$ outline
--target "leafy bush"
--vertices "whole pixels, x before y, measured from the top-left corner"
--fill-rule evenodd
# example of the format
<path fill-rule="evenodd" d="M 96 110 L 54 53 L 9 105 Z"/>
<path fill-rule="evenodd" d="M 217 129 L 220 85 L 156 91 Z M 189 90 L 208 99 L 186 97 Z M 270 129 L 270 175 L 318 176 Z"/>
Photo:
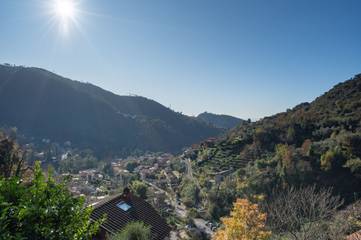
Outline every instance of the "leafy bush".
<path fill-rule="evenodd" d="M 28 239 L 30 235 L 32 239 L 77 240 L 90 239 L 95 234 L 99 226 L 100 222 L 91 223 L 90 216 L 92 209 L 84 206 L 84 198 L 74 198 L 63 184 L 57 184 L 52 177 L 51 171 L 48 172 L 48 176 L 46 179 L 41 170 L 39 162 L 35 164 L 34 179 L 25 185 L 19 178 L 15 177 L 6 179 L 4 178 L 0 179 L 0 239 Z"/>

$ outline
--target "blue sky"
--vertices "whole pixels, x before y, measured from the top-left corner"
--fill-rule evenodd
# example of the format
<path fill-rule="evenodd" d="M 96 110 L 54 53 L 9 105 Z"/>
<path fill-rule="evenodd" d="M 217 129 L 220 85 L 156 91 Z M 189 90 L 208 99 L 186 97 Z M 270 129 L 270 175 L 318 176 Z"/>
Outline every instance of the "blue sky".
<path fill-rule="evenodd" d="M 61 31 L 48 6 L 52 0 L 0 0 L 0 63 L 42 67 L 72 79 L 93 83 L 121 95 L 132 93 L 150 98 L 185 114 L 194 115 L 204 111 L 229 114 L 245 118 L 255 119 L 283 111 L 301 102 L 312 100 L 326 91 L 338 82 L 348 79 L 361 71 L 361 20 L 360 16 L 361 0 L 304 0 L 300 1 L 284 0 L 77 0 L 77 24 L 70 23 L 67 34 Z"/>

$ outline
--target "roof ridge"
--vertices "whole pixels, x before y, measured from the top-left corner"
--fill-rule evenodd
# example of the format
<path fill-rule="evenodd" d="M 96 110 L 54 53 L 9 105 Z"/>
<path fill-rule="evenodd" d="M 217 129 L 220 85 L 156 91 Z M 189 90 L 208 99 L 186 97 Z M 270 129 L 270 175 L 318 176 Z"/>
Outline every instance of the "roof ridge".
<path fill-rule="evenodd" d="M 110 196 L 107 197 L 97 202 L 93 203 L 87 206 L 91 206 L 94 210 L 95 209 L 101 206 L 106 203 L 111 201 L 122 195 L 122 193 L 120 193 Z"/>

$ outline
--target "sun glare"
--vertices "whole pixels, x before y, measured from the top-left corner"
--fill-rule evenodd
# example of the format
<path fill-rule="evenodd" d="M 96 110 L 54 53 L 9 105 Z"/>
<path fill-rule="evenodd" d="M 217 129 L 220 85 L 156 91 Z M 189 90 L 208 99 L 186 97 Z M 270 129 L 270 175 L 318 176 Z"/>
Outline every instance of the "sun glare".
<path fill-rule="evenodd" d="M 74 18 L 75 11 L 75 7 L 73 1 L 69 0 L 57 0 L 55 1 L 54 10 L 58 17 L 62 18 L 62 20 L 66 20 Z"/>
<path fill-rule="evenodd" d="M 53 0 L 51 6 L 50 5 L 52 16 L 53 14 L 53 20 L 54 20 L 58 23 L 61 33 L 67 35 L 67 34 L 70 30 L 70 28 L 77 24 L 77 19 L 79 12 L 77 8 L 77 0 Z"/>

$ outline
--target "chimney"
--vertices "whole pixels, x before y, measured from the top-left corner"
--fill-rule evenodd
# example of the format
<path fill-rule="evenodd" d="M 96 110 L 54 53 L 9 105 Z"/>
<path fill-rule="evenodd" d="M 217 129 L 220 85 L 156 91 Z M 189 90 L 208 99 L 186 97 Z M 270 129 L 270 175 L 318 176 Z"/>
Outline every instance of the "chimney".
<path fill-rule="evenodd" d="M 127 187 L 125 187 L 123 191 L 123 195 L 122 196 L 125 201 L 129 201 L 131 196 L 131 192 L 129 188 Z"/>

